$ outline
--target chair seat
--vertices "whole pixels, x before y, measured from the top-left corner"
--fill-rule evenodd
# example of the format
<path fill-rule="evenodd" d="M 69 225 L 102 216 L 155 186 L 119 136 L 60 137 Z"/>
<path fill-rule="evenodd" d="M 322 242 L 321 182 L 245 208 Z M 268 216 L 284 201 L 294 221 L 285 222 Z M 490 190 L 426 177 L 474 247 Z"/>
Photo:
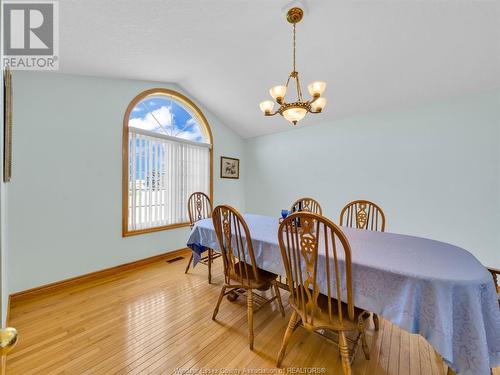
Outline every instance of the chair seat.
<path fill-rule="evenodd" d="M 328 296 L 324 295 L 320 293 L 317 302 L 319 308 L 316 312 L 314 319 L 314 325 L 315 329 L 322 328 L 327 328 L 329 329 L 346 331 L 357 330 L 360 316 L 368 312 L 355 306 L 354 307 L 354 319 L 352 322 L 349 318 L 348 309 L 348 305 L 343 302 L 341 303 L 342 309 L 342 325 L 337 312 L 337 299 L 331 297 L 332 319 L 329 318 L 328 305 Z M 296 309 L 300 317 L 301 313 L 300 303 L 297 309 Z M 290 303 L 292 307 L 294 307 L 294 303 Z"/>
<path fill-rule="evenodd" d="M 278 276 L 277 275 L 262 269 L 258 268 L 259 280 L 258 282 L 254 277 L 253 270 L 252 266 L 248 265 L 247 263 L 241 262 L 237 262 L 234 267 L 235 272 L 230 275 L 231 279 L 239 283 L 241 280 L 241 275 L 245 281 L 248 274 L 249 281 L 249 285 L 244 286 L 254 289 L 262 290 L 266 290 L 270 288 L 272 281 L 276 280 Z M 241 271 L 239 270 L 241 266 Z"/>

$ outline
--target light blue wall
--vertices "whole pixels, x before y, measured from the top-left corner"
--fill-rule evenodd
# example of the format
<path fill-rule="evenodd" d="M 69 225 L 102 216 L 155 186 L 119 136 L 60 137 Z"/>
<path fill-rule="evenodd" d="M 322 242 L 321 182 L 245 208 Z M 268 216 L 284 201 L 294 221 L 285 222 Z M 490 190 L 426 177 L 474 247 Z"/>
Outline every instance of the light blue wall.
<path fill-rule="evenodd" d="M 4 109 L 3 104 L 0 107 L 1 128 L 0 133 L 0 153 L 1 157 L 0 168 L 0 324 L 2 327 L 6 326 L 6 321 L 8 306 L 9 293 L 6 269 L 7 265 L 7 253 L 6 240 L 7 236 L 6 225 L 6 208 L 7 184 L 3 182 L 3 161 L 4 149 L 3 151 L 4 137 Z M 0 91 L 0 103 L 4 103 L 4 96 L 3 91 L 4 83 L 3 74 L 0 74 L 0 81 L 2 89 Z"/>
<path fill-rule="evenodd" d="M 9 265 L 8 284 L 11 293 L 184 247 L 190 229 L 184 228 L 122 238 L 121 231 L 122 126 L 124 113 L 130 101 L 141 91 L 156 87 L 172 88 L 190 96 L 178 87 L 161 83 L 97 78 L 61 74 L 19 71 L 14 73 L 14 118 L 13 177 L 9 185 L 8 210 L 8 239 Z M 226 202 L 244 211 L 244 159 L 241 168 L 242 178 L 238 180 L 219 179 L 219 155 L 242 158 L 243 140 L 198 103 L 208 120 L 214 136 L 214 203 Z"/>
<path fill-rule="evenodd" d="M 246 211 L 277 216 L 282 208 L 287 208 L 297 197 L 310 196 L 318 199 L 324 208 L 325 214 L 336 221 L 344 203 L 361 198 L 377 201 L 386 213 L 388 231 L 433 238 L 458 245 L 472 252 L 486 265 L 500 267 L 500 90 L 454 99 L 417 108 L 350 118 L 308 127 L 301 126 L 287 132 L 246 140 Z M 319 121 L 320 117 L 309 116 L 305 121 Z M 335 111 L 333 102 L 328 110 Z"/>
<path fill-rule="evenodd" d="M 389 231 L 434 238 L 459 245 L 473 252 L 484 264 L 500 267 L 500 91 L 454 99 L 418 108 L 351 118 L 309 127 L 300 127 L 284 133 L 243 140 L 198 103 L 208 119 L 214 135 L 214 183 L 215 203 L 229 203 L 243 211 L 277 215 L 297 197 L 309 195 L 317 198 L 324 206 L 326 215 L 336 219 L 342 206 L 351 199 L 366 198 L 379 202 L 387 214 Z M 1 241 L 7 241 L 9 274 L 2 287 L 11 293 L 184 247 L 188 233 L 187 228 L 121 238 L 121 143 L 123 114 L 130 100 L 139 92 L 154 87 L 180 88 L 162 83 L 106 79 L 49 73 L 14 72 L 14 167 L 6 204 L 1 207 L 3 216 L 7 211 L 7 229 Z M 241 180 L 219 179 L 219 155 L 242 158 Z"/>

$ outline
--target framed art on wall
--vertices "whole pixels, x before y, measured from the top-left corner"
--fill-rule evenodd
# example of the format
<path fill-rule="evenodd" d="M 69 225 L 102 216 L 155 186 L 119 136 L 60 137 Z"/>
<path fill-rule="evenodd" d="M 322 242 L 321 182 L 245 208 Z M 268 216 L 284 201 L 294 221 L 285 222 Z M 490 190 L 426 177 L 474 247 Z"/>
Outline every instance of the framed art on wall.
<path fill-rule="evenodd" d="M 239 159 L 222 156 L 221 155 L 220 173 L 220 177 L 222 178 L 239 179 Z"/>
<path fill-rule="evenodd" d="M 12 75 L 10 70 L 8 67 L 4 69 L 4 85 L 3 89 L 4 99 L 3 107 L 4 113 L 4 129 L 3 170 L 3 182 L 9 182 L 11 178 L 12 168 Z"/>

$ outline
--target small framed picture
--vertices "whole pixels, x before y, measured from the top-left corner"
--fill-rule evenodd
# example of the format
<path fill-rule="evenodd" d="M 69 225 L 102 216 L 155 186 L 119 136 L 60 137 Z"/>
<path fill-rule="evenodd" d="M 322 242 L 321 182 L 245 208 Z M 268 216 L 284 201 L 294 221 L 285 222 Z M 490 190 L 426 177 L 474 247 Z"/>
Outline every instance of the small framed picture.
<path fill-rule="evenodd" d="M 220 177 L 222 178 L 239 179 L 239 159 L 222 156 L 221 155 L 220 173 Z"/>

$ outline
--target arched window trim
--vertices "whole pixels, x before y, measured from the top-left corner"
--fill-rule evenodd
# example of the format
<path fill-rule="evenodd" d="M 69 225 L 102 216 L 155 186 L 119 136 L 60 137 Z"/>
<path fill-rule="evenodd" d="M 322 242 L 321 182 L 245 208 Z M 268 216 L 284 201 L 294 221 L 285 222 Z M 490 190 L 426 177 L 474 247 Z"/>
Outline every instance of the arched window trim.
<path fill-rule="evenodd" d="M 122 236 L 124 237 L 141 234 L 155 232 L 170 229 L 185 227 L 190 226 L 189 222 L 173 224 L 169 225 L 131 231 L 128 228 L 128 199 L 129 159 L 129 121 L 130 115 L 134 107 L 142 100 L 150 95 L 159 94 L 171 96 L 176 100 L 180 102 L 188 108 L 197 116 L 200 121 L 200 126 L 203 126 L 211 146 L 209 149 L 210 167 L 209 196 L 211 201 L 213 201 L 213 138 L 210 126 L 205 116 L 196 104 L 187 97 L 176 91 L 163 88 L 153 88 L 142 92 L 135 97 L 129 104 L 124 115 L 123 125 L 122 148 Z"/>

